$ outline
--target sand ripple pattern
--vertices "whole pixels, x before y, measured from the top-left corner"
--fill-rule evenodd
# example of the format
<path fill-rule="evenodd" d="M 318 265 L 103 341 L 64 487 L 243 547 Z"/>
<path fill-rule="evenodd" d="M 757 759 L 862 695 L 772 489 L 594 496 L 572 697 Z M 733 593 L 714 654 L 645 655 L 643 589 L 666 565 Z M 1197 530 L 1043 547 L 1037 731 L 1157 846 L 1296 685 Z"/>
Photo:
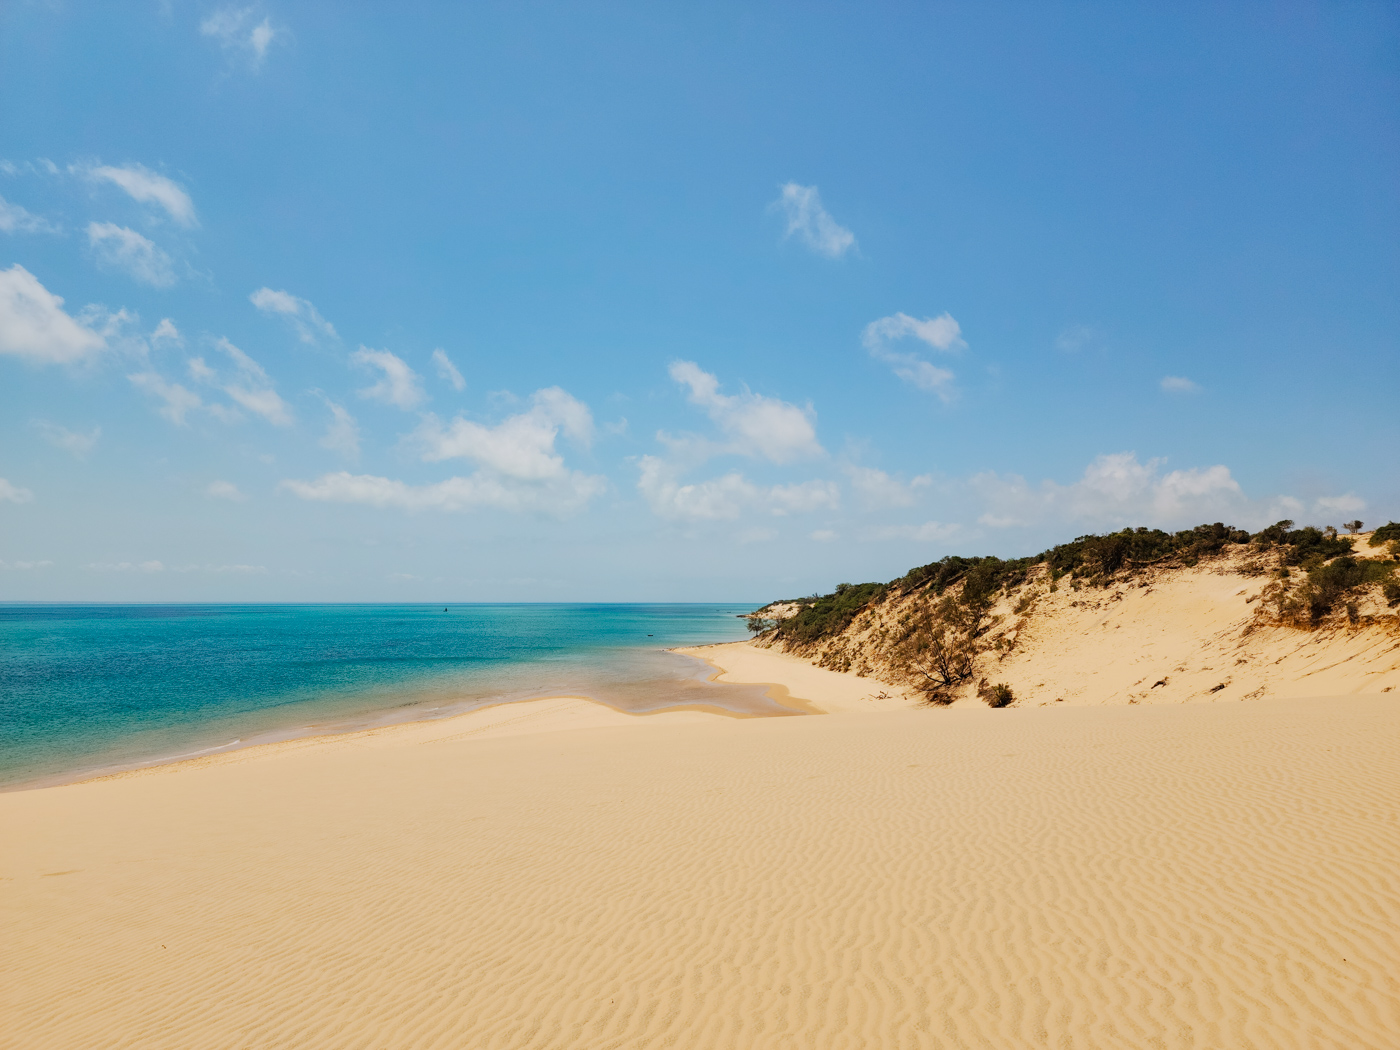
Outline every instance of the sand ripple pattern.
<path fill-rule="evenodd" d="M 310 748 L 273 758 L 2 796 L 4 931 L 0 1047 L 597 1048 L 1396 1048 L 1400 1035 L 1400 704 L 1386 696 L 1154 708 L 907 712 L 616 728 L 375 748 Z"/>

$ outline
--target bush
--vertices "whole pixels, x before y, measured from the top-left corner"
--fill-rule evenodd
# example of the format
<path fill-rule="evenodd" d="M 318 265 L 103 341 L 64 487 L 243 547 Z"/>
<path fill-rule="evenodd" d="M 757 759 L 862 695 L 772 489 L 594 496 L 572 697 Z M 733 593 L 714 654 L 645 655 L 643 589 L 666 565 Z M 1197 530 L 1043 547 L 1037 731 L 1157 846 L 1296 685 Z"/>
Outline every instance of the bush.
<path fill-rule="evenodd" d="M 1003 708 L 1010 705 L 1014 700 L 1013 692 L 1006 683 L 998 683 L 990 688 L 986 695 L 986 701 L 991 708 Z"/>
<path fill-rule="evenodd" d="M 1393 566 L 1373 560 L 1359 561 L 1348 556 L 1326 563 L 1315 562 L 1307 571 L 1307 579 L 1296 594 L 1280 605 L 1280 611 L 1287 619 L 1302 620 L 1304 612 L 1309 621 L 1315 623 L 1331 612 L 1334 607 L 1358 588 L 1370 584 L 1381 583 L 1388 600 L 1389 588 L 1393 587 Z M 1355 622 L 1354 603 L 1348 603 L 1349 617 Z"/>
<path fill-rule="evenodd" d="M 1361 519 L 1355 519 L 1352 521 L 1343 523 L 1343 527 L 1347 529 L 1348 533 L 1352 535 L 1356 535 L 1362 531 L 1364 523 Z"/>
<path fill-rule="evenodd" d="M 883 596 L 887 585 L 877 583 L 851 584 L 845 583 L 837 586 L 834 593 L 817 598 L 794 615 L 778 624 L 774 635 L 788 644 L 807 645 L 826 637 L 840 633 L 867 605 Z"/>
<path fill-rule="evenodd" d="M 1374 530 L 1367 544 L 1373 547 L 1380 546 L 1391 541 L 1400 541 L 1400 523 L 1390 522 Z"/>
<path fill-rule="evenodd" d="M 1284 562 L 1288 565 L 1301 565 L 1306 561 L 1316 558 L 1326 561 L 1353 553 L 1353 543 L 1350 539 L 1338 538 L 1334 534 L 1329 537 L 1323 531 L 1313 527 L 1306 527 L 1302 529 L 1288 532 L 1280 542 L 1293 548 L 1284 555 Z"/>
<path fill-rule="evenodd" d="M 1382 590 L 1383 596 L 1388 605 L 1393 607 L 1400 604 L 1400 583 L 1391 582 L 1385 584 Z"/>

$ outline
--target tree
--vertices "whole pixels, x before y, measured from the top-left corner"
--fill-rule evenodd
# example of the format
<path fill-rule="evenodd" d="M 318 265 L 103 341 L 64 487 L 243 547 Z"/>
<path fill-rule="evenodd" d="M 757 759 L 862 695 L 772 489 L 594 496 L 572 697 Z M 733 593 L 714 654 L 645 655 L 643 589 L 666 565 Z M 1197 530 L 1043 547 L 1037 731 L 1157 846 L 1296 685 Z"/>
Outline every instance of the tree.
<path fill-rule="evenodd" d="M 1362 529 L 1364 523 L 1359 519 L 1344 523 L 1343 527 L 1347 529 L 1348 533 L 1352 535 L 1357 535 Z"/>

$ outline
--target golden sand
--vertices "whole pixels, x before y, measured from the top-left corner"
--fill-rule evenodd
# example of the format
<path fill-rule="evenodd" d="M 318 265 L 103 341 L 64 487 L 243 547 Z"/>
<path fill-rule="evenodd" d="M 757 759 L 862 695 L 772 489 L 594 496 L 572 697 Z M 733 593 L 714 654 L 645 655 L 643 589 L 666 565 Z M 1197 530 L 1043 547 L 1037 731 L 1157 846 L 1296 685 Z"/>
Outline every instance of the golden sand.
<path fill-rule="evenodd" d="M 579 700 L 530 701 L 433 723 L 271 746 L 73 785 L 0 795 L 3 922 L 0 1046 L 20 1048 L 1017 1047 L 1397 1047 L 1400 1037 L 1400 706 L 1395 694 L 1187 705 L 926 710 L 878 697 L 881 685 L 849 676 L 797 673 L 787 657 L 748 648 L 711 654 L 836 714 L 744 720 L 688 711 L 634 718 Z"/>

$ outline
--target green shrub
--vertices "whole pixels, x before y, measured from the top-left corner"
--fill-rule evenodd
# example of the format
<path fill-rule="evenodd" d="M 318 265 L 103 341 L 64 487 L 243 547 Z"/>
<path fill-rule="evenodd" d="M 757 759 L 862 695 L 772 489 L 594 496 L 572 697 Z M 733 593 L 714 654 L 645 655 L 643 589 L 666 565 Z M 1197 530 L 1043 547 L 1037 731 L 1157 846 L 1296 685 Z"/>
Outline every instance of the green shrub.
<path fill-rule="evenodd" d="M 826 637 L 840 633 L 867 605 L 883 596 L 887 585 L 876 583 L 855 584 L 839 584 L 834 593 L 818 597 L 793 616 L 779 623 L 774 631 L 776 637 L 790 644 L 807 645 Z"/>
<path fill-rule="evenodd" d="M 1374 530 L 1368 542 L 1369 547 L 1380 546 L 1388 542 L 1400 540 L 1400 523 L 1391 522 Z"/>
<path fill-rule="evenodd" d="M 1400 583 L 1390 582 L 1384 585 L 1382 591 L 1385 600 L 1389 606 L 1395 606 L 1400 605 Z"/>

